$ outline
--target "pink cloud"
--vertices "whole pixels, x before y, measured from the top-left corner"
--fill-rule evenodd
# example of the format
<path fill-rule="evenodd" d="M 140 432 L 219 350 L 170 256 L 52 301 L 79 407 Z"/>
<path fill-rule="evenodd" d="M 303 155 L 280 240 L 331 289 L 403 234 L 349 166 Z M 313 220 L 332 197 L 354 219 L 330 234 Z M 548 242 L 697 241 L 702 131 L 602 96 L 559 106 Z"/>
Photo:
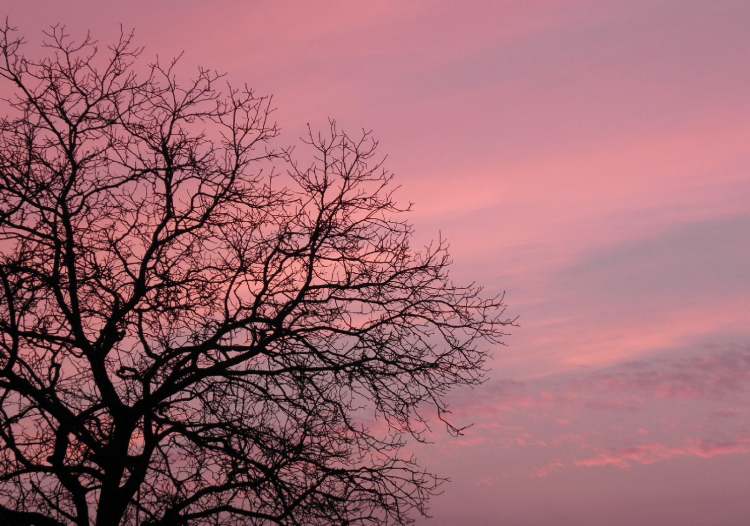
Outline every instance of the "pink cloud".
<path fill-rule="evenodd" d="M 604 467 L 611 467 L 621 469 L 629 469 L 633 464 L 649 465 L 681 457 L 690 457 L 708 459 L 718 456 L 744 454 L 750 453 L 750 437 L 741 437 L 734 440 L 723 442 L 708 440 L 694 440 L 678 446 L 672 446 L 660 443 L 649 443 L 621 449 L 609 451 L 575 461 L 576 466 L 585 468 Z"/>
<path fill-rule="evenodd" d="M 545 464 L 539 468 L 535 469 L 532 473 L 533 478 L 541 479 L 546 478 L 555 473 L 561 470 L 565 467 L 564 463 L 558 460 L 554 460 Z"/>
<path fill-rule="evenodd" d="M 715 348 L 699 343 L 687 343 L 656 355 L 620 363 L 599 369 L 584 369 L 571 373 L 545 376 L 524 381 L 496 381 L 478 390 L 468 391 L 461 397 L 455 399 L 454 410 L 457 418 L 483 422 L 480 428 L 490 422 L 507 421 L 515 414 L 546 414 L 562 428 L 576 424 L 564 409 L 614 411 L 635 411 L 650 408 L 656 401 L 695 403 L 711 402 L 720 405 L 735 401 L 744 400 L 750 388 L 750 347 L 729 345 Z M 729 409 L 722 406 L 716 413 L 726 418 L 739 416 L 743 412 L 735 408 Z"/>

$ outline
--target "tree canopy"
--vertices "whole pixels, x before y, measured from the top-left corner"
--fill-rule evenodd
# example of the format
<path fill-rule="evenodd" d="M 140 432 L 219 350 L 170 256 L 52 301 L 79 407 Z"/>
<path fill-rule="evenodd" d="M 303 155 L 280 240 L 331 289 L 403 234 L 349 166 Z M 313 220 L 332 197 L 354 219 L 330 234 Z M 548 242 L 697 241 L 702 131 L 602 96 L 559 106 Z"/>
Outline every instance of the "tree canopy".
<path fill-rule="evenodd" d="M 59 26 L 46 31 L 42 58 L 28 58 L 20 35 L 6 23 L 0 30 L 0 76 L 9 89 L 0 126 L 0 522 L 22 525 L 97 525 L 371 524 L 406 523 L 424 507 L 442 479 L 419 466 L 404 446 L 439 421 L 458 431 L 447 419 L 446 395 L 452 387 L 481 383 L 490 345 L 500 342 L 509 324 L 501 296 L 485 295 L 479 286 L 454 284 L 448 275 L 450 260 L 443 240 L 415 249 L 407 211 L 394 200 L 394 185 L 370 132 L 351 135 L 332 124 L 320 133 L 312 130 L 297 150 L 279 147 L 270 98 L 227 83 L 221 74 L 201 68 L 191 80 L 178 81 L 176 60 L 141 65 L 141 50 L 126 31 L 111 46 L 100 46 L 90 36 L 76 42 Z"/>

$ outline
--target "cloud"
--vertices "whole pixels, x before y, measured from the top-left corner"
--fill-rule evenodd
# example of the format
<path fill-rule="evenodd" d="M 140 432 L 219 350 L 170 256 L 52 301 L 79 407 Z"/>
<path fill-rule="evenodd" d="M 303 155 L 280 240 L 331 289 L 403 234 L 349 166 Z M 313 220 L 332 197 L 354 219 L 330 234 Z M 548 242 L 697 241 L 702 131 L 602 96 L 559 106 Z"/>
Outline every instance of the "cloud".
<path fill-rule="evenodd" d="M 538 250 L 525 270 L 537 279 L 528 278 L 518 291 L 511 289 L 511 299 L 522 297 L 528 302 L 517 308 L 523 325 L 511 341 L 511 349 L 521 349 L 536 361 L 500 353 L 493 363 L 499 368 L 518 363 L 534 374 L 548 374 L 583 367 L 601 367 L 689 345 L 703 337 L 721 343 L 750 340 L 747 298 L 750 294 L 750 245 L 745 242 L 750 226 L 750 215 L 721 215 L 710 217 L 691 217 L 687 211 L 678 219 L 667 213 L 669 221 L 652 210 L 630 209 L 631 221 L 641 226 L 635 228 L 623 217 L 598 219 L 608 227 L 608 238 L 594 238 L 588 226 L 567 245 L 585 245 L 572 248 L 567 262 L 560 256 L 561 249 Z M 725 186 L 722 195 L 750 195 L 750 184 L 737 187 Z M 706 210 L 700 209 L 693 215 L 700 216 Z"/>
<path fill-rule="evenodd" d="M 709 299 L 732 297 L 750 292 L 750 244 L 746 243 L 747 233 L 750 229 L 750 215 L 717 218 L 675 226 L 659 235 L 620 243 L 612 247 L 597 249 L 560 273 L 560 279 L 582 295 L 594 295 L 596 306 L 607 305 L 608 313 L 615 314 L 625 307 L 646 311 L 675 306 L 676 299 L 690 305 Z"/>
<path fill-rule="evenodd" d="M 597 369 L 586 369 L 520 381 L 498 380 L 477 389 L 465 391 L 460 398 L 454 400 L 454 414 L 460 423 L 476 423 L 468 430 L 467 447 L 505 458 L 508 454 L 524 466 L 522 474 L 533 479 L 546 479 L 569 469 L 603 467 L 622 469 L 683 458 L 711 458 L 722 455 L 750 453 L 750 356 L 750 345 L 714 345 L 699 339 L 684 347 L 664 350 L 654 355 Z M 461 445 L 462 439 L 445 445 L 452 450 Z M 684 441 L 684 437 L 702 437 Z"/>
<path fill-rule="evenodd" d="M 719 442 L 712 440 L 694 440 L 681 445 L 672 446 L 660 443 L 648 443 L 626 448 L 604 452 L 575 461 L 575 466 L 587 468 L 606 467 L 621 469 L 629 469 L 633 464 L 648 465 L 680 457 L 690 457 L 706 459 L 724 455 L 741 454 L 750 454 L 750 437 L 742 437 L 734 440 Z"/>
<path fill-rule="evenodd" d="M 738 395 L 750 387 L 750 346 L 726 346 L 719 349 L 706 348 L 696 351 L 689 348 L 662 353 L 662 355 L 621 363 L 575 379 L 569 383 L 570 389 L 598 394 L 604 393 L 625 394 L 628 399 L 646 402 L 655 399 L 699 400 L 724 398 Z"/>
<path fill-rule="evenodd" d="M 532 473 L 533 478 L 541 479 L 549 477 L 552 474 L 561 470 L 565 467 L 565 464 L 559 460 L 555 460 L 545 464 L 539 468 L 535 469 Z"/>
<path fill-rule="evenodd" d="M 515 413 L 548 412 L 554 415 L 557 422 L 571 423 L 569 418 L 558 413 L 563 408 L 595 409 L 605 411 L 633 411 L 647 407 L 656 401 L 711 402 L 721 405 L 729 401 L 744 399 L 750 390 L 750 345 L 729 344 L 715 346 L 701 340 L 678 348 L 662 350 L 657 354 L 596 369 L 586 369 L 521 381 L 507 380 L 496 380 L 479 389 L 469 390 L 454 398 L 454 411 L 458 417 L 482 421 Z M 728 418 L 738 414 L 737 410 L 713 408 L 717 415 Z"/>

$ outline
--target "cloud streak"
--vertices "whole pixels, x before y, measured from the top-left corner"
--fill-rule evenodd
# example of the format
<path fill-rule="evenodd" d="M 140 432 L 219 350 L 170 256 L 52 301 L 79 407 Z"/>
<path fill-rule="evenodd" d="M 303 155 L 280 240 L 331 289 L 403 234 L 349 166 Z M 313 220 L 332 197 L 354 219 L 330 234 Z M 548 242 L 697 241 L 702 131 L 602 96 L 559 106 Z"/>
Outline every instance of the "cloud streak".
<path fill-rule="evenodd" d="M 621 469 L 628 469 L 635 464 L 649 465 L 680 457 L 691 457 L 705 459 L 726 455 L 750 454 L 750 437 L 741 437 L 736 439 L 724 442 L 718 442 L 714 440 L 693 440 L 681 445 L 673 446 L 660 443 L 648 443 L 617 450 L 603 452 L 593 456 L 575 461 L 575 466 L 588 468 L 605 467 L 611 467 Z"/>

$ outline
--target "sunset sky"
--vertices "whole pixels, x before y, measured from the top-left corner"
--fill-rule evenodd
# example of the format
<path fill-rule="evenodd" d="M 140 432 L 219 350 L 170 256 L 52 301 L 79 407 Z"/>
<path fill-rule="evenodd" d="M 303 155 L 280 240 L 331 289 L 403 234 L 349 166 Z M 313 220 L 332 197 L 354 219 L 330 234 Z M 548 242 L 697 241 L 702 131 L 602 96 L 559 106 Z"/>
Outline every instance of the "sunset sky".
<path fill-rule="evenodd" d="M 176 1 L 64 2 L 7 2 L 2 11 L 33 45 L 46 25 L 62 21 L 75 35 L 89 29 L 102 43 L 113 39 L 121 25 L 134 28 L 147 57 L 184 54 L 186 71 L 200 64 L 225 71 L 234 83 L 246 82 L 260 93 L 273 94 L 283 141 L 294 144 L 307 124 L 321 128 L 331 116 L 346 130 L 372 129 L 380 140 L 404 202 L 415 202 L 412 217 L 420 244 L 442 233 L 450 241 L 456 281 L 476 280 L 492 291 L 506 290 L 510 313 L 519 316 L 520 326 L 494 354 L 489 380 L 480 388 L 453 393 L 454 416 L 460 423 L 475 423 L 460 440 L 436 431 L 433 445 L 418 450 L 422 463 L 452 479 L 420 525 L 626 526 L 631 524 L 741 526 L 750 520 L 750 173 L 750 1 L 706 0 L 379 2 Z"/>

